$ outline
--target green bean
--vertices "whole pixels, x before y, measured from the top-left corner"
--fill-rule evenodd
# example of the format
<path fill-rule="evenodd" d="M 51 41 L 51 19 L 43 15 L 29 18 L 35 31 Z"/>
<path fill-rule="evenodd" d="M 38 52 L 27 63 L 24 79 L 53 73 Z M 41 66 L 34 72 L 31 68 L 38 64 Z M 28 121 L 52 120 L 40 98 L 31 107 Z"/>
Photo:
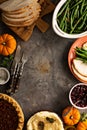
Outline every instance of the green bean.
<path fill-rule="evenodd" d="M 85 50 L 82 48 L 80 48 L 76 47 L 76 51 L 77 51 L 86 55 L 87 57 L 87 50 Z"/>
<path fill-rule="evenodd" d="M 81 15 L 82 15 L 85 2 L 85 0 L 83 0 L 80 11 Z"/>
<path fill-rule="evenodd" d="M 61 8 L 57 15 L 57 22 L 60 28 L 64 31 L 71 34 L 74 33 L 81 33 L 82 31 L 86 31 L 87 29 L 87 24 L 86 26 L 87 22 L 87 13 L 86 15 L 87 11 L 87 0 L 72 0 L 74 1 L 70 0 L 67 0 L 66 2 Z"/>
<path fill-rule="evenodd" d="M 79 1 L 74 5 L 70 8 L 72 9 L 81 3 L 82 3 L 82 0 Z"/>
<path fill-rule="evenodd" d="M 87 11 L 87 5 L 84 10 L 84 12 Z"/>
<path fill-rule="evenodd" d="M 86 56 L 83 54 L 76 51 L 77 56 L 81 56 L 80 57 L 87 60 L 87 56 Z"/>
<path fill-rule="evenodd" d="M 80 12 L 79 11 L 77 12 L 77 18 L 79 18 L 80 17 Z M 79 9 L 78 9 L 79 10 Z"/>
<path fill-rule="evenodd" d="M 73 21 L 74 9 L 71 14 L 70 20 L 71 24 L 71 28 L 73 28 Z"/>
<path fill-rule="evenodd" d="M 86 23 L 87 15 L 87 13 L 85 17 L 83 17 L 83 21 L 80 27 L 77 28 L 80 30 L 81 30 L 85 24 Z"/>
<path fill-rule="evenodd" d="M 74 16 L 72 17 L 76 17 L 78 12 L 79 12 L 78 9 L 79 9 L 79 5 L 78 4 L 74 12 Z"/>
<path fill-rule="evenodd" d="M 69 6 L 68 6 L 65 11 L 65 13 L 62 20 L 60 24 L 60 28 L 62 28 L 62 26 L 66 18 L 67 13 L 68 9 Z"/>
<path fill-rule="evenodd" d="M 87 6 L 87 3 L 85 3 L 84 6 Z"/>
<path fill-rule="evenodd" d="M 67 17 L 67 21 L 69 21 L 70 13 L 70 9 L 68 4 L 68 6 Z"/>
<path fill-rule="evenodd" d="M 85 26 L 84 30 L 87 30 L 87 25 L 85 23 Z"/>
<path fill-rule="evenodd" d="M 61 30 L 64 30 L 65 26 L 64 23 L 61 28 Z"/>
<path fill-rule="evenodd" d="M 73 22 L 74 22 L 76 17 L 78 17 L 78 14 L 79 10 L 78 12 L 79 6 L 80 5 L 78 5 L 75 10 L 72 11 L 71 18 L 71 30 L 73 27 Z"/>
<path fill-rule="evenodd" d="M 77 60 L 80 60 L 84 62 L 85 63 L 87 63 L 87 60 L 80 57 L 76 57 Z"/>
<path fill-rule="evenodd" d="M 57 14 L 57 18 L 63 13 L 70 1 L 71 0 L 67 0 L 67 1 L 61 9 L 59 13 Z"/>
<path fill-rule="evenodd" d="M 65 33 L 67 30 L 67 21 L 65 19 L 65 23 L 64 21 L 65 24 L 64 29 Z"/>
<path fill-rule="evenodd" d="M 87 11 L 83 13 L 83 14 L 78 20 L 71 31 L 70 30 L 70 35 L 72 33 L 78 24 L 82 19 L 85 14 L 86 16 Z"/>

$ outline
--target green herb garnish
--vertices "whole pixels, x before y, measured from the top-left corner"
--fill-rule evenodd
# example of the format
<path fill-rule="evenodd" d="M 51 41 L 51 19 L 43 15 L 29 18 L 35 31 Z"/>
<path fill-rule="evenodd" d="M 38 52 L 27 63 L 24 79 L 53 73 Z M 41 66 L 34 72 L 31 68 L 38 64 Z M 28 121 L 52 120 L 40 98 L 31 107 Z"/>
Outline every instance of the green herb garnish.
<path fill-rule="evenodd" d="M 87 120 L 87 113 L 84 113 L 84 111 L 81 115 L 81 121 L 83 121 Z"/>
<path fill-rule="evenodd" d="M 9 69 L 10 68 L 13 61 L 14 56 L 12 55 L 6 56 L 0 55 L 0 67 L 5 67 Z"/>
<path fill-rule="evenodd" d="M 47 117 L 46 116 L 46 120 L 51 123 L 54 123 L 55 120 L 53 118 Z"/>
<path fill-rule="evenodd" d="M 38 130 L 44 130 L 44 122 L 40 121 L 39 120 L 38 126 Z"/>

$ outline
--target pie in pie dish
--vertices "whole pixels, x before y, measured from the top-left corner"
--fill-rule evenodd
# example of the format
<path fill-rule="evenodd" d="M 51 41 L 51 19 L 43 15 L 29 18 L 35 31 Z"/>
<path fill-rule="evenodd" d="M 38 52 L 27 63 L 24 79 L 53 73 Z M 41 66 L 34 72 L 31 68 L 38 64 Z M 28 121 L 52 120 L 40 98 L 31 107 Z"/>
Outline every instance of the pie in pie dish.
<path fill-rule="evenodd" d="M 23 129 L 24 121 L 24 115 L 20 106 L 13 98 L 5 94 L 0 93 L 0 130 L 22 130 Z"/>
<path fill-rule="evenodd" d="M 47 111 L 42 111 L 40 112 L 39 112 L 35 114 L 28 120 L 27 125 L 27 130 L 64 130 L 62 121 L 61 120 L 56 113 Z"/>

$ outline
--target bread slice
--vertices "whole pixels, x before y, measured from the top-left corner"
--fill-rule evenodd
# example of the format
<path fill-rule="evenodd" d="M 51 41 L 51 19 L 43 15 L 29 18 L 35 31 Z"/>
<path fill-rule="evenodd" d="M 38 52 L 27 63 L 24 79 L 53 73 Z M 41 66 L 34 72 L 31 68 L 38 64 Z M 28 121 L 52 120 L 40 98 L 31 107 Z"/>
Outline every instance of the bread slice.
<path fill-rule="evenodd" d="M 73 64 L 72 65 L 72 69 L 74 74 L 76 75 L 77 79 L 82 80 L 82 81 L 87 82 L 87 77 L 80 74 L 75 68 Z"/>
<path fill-rule="evenodd" d="M 73 64 L 78 73 L 80 73 L 82 75 L 87 77 L 87 63 L 85 63 L 82 61 L 78 59 L 73 59 Z"/>

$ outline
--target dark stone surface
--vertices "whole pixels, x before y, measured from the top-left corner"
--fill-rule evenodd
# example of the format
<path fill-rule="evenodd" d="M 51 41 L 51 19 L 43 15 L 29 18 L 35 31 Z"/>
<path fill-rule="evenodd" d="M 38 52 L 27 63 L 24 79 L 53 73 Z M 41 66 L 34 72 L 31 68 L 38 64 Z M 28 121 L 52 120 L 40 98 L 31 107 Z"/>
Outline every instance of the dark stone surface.
<path fill-rule="evenodd" d="M 23 75 L 21 79 L 20 86 L 17 93 L 11 96 L 18 101 L 22 108 L 24 113 L 25 119 L 25 126 L 28 119 L 35 113 L 39 111 L 46 110 L 52 111 L 55 112 L 61 117 L 62 110 L 67 106 L 70 105 L 68 97 L 70 88 L 74 85 L 79 82 L 71 73 L 68 66 L 68 60 L 67 60 L 69 49 L 75 40 L 63 38 L 56 35 L 53 30 L 51 21 L 52 19 L 52 13 L 49 15 L 45 16 L 45 20 L 50 24 L 50 28 L 44 33 L 42 33 L 36 28 L 35 27 L 31 38 L 26 42 L 23 41 L 15 34 L 5 25 L 2 23 L 0 23 L 0 34 L 5 33 L 9 33 L 13 35 L 16 39 L 18 44 L 20 44 L 22 48 L 26 53 L 28 57 L 28 60 L 24 67 Z M 0 91 L 2 92 L 3 87 L 1 87 Z"/>

